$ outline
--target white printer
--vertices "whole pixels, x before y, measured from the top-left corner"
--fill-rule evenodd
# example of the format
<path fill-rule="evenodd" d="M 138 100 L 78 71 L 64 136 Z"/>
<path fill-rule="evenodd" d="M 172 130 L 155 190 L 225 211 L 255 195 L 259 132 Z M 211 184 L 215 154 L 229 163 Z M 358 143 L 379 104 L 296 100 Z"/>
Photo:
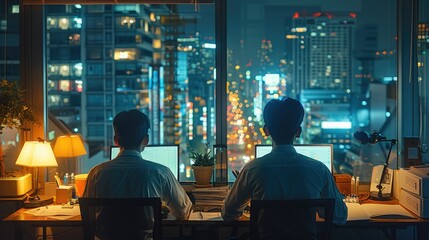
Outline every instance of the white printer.
<path fill-rule="evenodd" d="M 400 189 L 399 198 L 399 202 L 402 206 L 406 208 L 418 216 L 422 218 L 429 218 L 429 165 L 420 165 L 418 166 L 412 166 L 409 168 L 404 168 L 399 170 L 399 183 Z"/>

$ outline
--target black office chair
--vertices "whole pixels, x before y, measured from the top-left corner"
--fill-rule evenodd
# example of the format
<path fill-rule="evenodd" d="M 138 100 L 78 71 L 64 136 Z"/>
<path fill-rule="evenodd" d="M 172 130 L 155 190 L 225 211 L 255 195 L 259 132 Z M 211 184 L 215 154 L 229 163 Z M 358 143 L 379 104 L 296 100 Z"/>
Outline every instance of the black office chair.
<path fill-rule="evenodd" d="M 101 239 L 107 239 L 111 240 L 122 239 L 150 239 L 157 240 L 161 239 L 162 233 L 161 198 L 79 198 L 79 203 L 84 233 L 85 240 L 93 240 L 95 235 Z"/>
<path fill-rule="evenodd" d="M 330 240 L 331 234 L 335 199 L 300 199 L 298 200 L 252 200 L 250 214 L 250 240 L 271 239 L 287 239 L 300 240 L 317 239 Z M 316 211 L 320 214 L 323 219 L 316 219 Z"/>

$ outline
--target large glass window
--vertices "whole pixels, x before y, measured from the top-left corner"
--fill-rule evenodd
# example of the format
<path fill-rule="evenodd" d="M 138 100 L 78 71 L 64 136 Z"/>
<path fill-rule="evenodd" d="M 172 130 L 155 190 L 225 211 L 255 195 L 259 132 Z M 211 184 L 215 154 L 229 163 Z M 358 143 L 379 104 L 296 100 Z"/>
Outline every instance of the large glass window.
<path fill-rule="evenodd" d="M 80 172 L 85 172 L 98 163 L 108 160 L 110 146 L 114 145 L 113 140 L 112 121 L 115 114 L 125 110 L 138 109 L 148 115 L 151 121 L 150 144 L 180 144 L 180 181 L 193 181 L 193 176 L 188 155 L 188 146 L 199 146 L 204 143 L 215 144 L 215 90 L 214 5 L 199 5 L 197 10 L 193 4 L 183 5 L 120 4 L 116 5 L 70 5 L 67 12 L 64 7 L 45 5 L 47 23 L 46 34 L 52 38 L 46 45 L 47 53 L 46 62 L 48 66 L 47 77 L 50 84 L 48 90 L 48 111 L 58 118 L 69 119 L 68 123 L 73 124 L 72 131 L 81 134 L 88 144 L 90 161 L 82 160 Z M 56 137 L 68 133 L 58 131 L 54 122 L 49 122 L 48 131 Z M 77 33 L 82 41 L 73 41 L 73 47 L 67 41 L 67 37 Z M 78 64 L 81 68 L 81 75 L 74 75 L 69 72 Z M 82 91 L 73 90 L 74 82 L 82 83 Z M 72 101 L 72 97 L 78 97 L 81 101 Z M 64 104 L 64 99 L 68 99 L 68 104 Z"/>
<path fill-rule="evenodd" d="M 319 0 L 300 2 L 278 1 L 256 1 L 237 0 L 228 2 L 228 50 L 227 97 L 228 101 L 227 118 L 228 123 L 227 136 L 229 168 L 239 170 L 249 161 L 255 158 L 255 144 L 271 144 L 270 138 L 264 135 L 262 129 L 264 124 L 262 116 L 263 108 L 268 101 L 283 96 L 298 98 L 304 106 L 306 113 L 303 124 L 303 133 L 296 143 L 314 144 L 323 143 L 332 144 L 334 149 L 334 172 L 360 176 L 362 181 L 368 182 L 372 166 L 384 163 L 387 150 L 384 144 L 363 146 L 353 139 L 353 133 L 358 130 L 372 131 L 377 129 L 389 138 L 396 138 L 396 41 L 396 1 L 385 0 L 379 1 L 349 1 L 334 5 L 330 2 Z M 231 173 L 228 178 L 234 179 Z"/>
<path fill-rule="evenodd" d="M 228 151 L 229 169 L 239 169 L 254 158 L 254 145 L 272 143 L 261 131 L 263 125 L 262 112 L 265 103 L 272 98 L 285 95 L 301 99 L 306 109 L 303 135 L 296 143 L 332 143 L 335 151 L 335 172 L 361 176 L 364 182 L 369 175 L 362 176 L 372 166 L 383 162 L 388 147 L 383 144 L 362 146 L 352 138 L 356 130 L 378 130 L 391 139 L 397 135 L 396 77 L 397 61 L 397 26 L 396 1 L 381 0 L 375 1 L 364 0 L 343 2 L 339 4 L 318 0 L 294 2 L 288 1 L 258 1 L 228 0 L 228 28 L 227 37 L 227 89 L 216 97 L 224 95 L 228 101 L 227 116 Z M 186 148 L 186 143 L 215 142 L 214 72 L 214 5 L 144 5 L 140 4 L 118 5 L 72 5 L 45 6 L 46 52 L 45 56 L 48 94 L 47 101 L 49 114 L 67 125 L 71 131 L 82 134 L 89 146 L 91 165 L 106 160 L 113 136 L 111 122 L 115 114 L 122 110 L 137 108 L 150 115 L 152 121 L 151 144 L 181 144 L 182 174 L 187 179 L 192 179 Z M 19 76 L 19 24 L 20 0 L 6 0 L 0 4 L 0 74 L 3 79 L 32 81 Z M 427 69 L 427 27 L 428 21 L 427 1 L 419 0 L 419 8 L 416 38 L 417 60 L 421 121 L 420 136 L 422 151 L 427 148 Z M 124 59 L 114 60 L 115 49 L 137 49 L 132 60 Z M 17 134 L 13 132 L 12 137 L 2 135 L 2 146 L 20 147 L 15 142 Z M 68 133 L 59 131 L 50 117 L 47 131 L 49 136 L 57 136 Z M 427 152 L 422 157 L 427 162 Z M 85 166 L 83 173 L 92 166 Z"/>
<path fill-rule="evenodd" d="M 19 45 L 20 39 L 19 26 L 20 22 L 19 5 L 19 0 L 1 1 L 0 6 L 0 80 L 16 81 L 20 81 L 20 66 L 19 62 L 20 50 Z M 0 134 L 0 145 L 1 149 L 0 154 L 2 154 L 5 166 L 6 173 L 19 168 L 14 164 L 19 154 L 21 146 L 20 137 L 20 132 L 16 129 L 3 128 Z M 0 97 L 0 101 L 4 100 Z"/>

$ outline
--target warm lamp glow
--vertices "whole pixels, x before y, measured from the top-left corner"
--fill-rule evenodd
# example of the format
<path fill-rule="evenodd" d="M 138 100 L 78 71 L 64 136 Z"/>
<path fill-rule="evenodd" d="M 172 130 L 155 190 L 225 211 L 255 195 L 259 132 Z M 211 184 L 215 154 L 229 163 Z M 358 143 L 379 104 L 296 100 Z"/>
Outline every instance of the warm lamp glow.
<path fill-rule="evenodd" d="M 54 167 L 58 166 L 56 159 L 52 150 L 52 148 L 49 142 L 27 141 L 24 145 L 20 153 L 16 162 L 16 165 L 34 167 Z"/>
<path fill-rule="evenodd" d="M 38 195 L 38 186 L 39 182 L 38 177 L 38 167 L 54 167 L 58 166 L 57 162 L 52 149 L 50 143 L 42 140 L 40 141 L 26 141 L 20 153 L 16 162 L 16 165 L 32 167 L 35 167 L 36 171 L 36 186 L 34 196 L 29 198 L 28 201 L 24 201 L 24 207 L 39 207 L 47 204 L 52 203 L 52 197 L 42 201 Z"/>
<path fill-rule="evenodd" d="M 67 135 L 63 136 L 59 136 L 56 141 L 54 148 L 54 153 L 56 157 L 75 157 L 87 154 L 87 153 L 82 140 L 80 136 L 78 135 Z"/>

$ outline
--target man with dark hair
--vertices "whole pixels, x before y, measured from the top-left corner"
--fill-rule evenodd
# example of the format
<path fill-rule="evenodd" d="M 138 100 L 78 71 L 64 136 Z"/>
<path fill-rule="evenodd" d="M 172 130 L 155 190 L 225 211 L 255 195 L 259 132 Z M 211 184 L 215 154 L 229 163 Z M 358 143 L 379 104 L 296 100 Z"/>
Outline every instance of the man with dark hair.
<path fill-rule="evenodd" d="M 94 167 L 89 173 L 85 190 L 84 197 L 124 198 L 143 197 L 160 197 L 172 214 L 177 218 L 182 219 L 186 219 L 190 212 L 192 204 L 188 196 L 172 173 L 170 169 L 160 164 L 145 160 L 141 157 L 141 153 L 149 141 L 148 131 L 150 127 L 149 119 L 145 114 L 137 110 L 122 111 L 116 115 L 113 121 L 113 126 L 115 134 L 114 138 L 115 144 L 120 147 L 120 152 L 116 158 L 110 161 L 106 162 Z"/>
<path fill-rule="evenodd" d="M 251 200 L 301 199 L 335 198 L 334 223 L 339 224 L 345 224 L 347 217 L 347 208 L 343 201 L 343 197 L 338 190 L 329 169 L 322 163 L 313 159 L 297 153 L 293 146 L 294 139 L 300 136 L 302 130 L 301 125 L 304 115 L 304 110 L 302 104 L 295 99 L 289 98 L 284 98 L 280 100 L 272 100 L 265 106 L 263 114 L 265 125 L 263 129 L 265 134 L 272 137 L 273 147 L 271 153 L 250 162 L 242 169 L 225 201 L 222 211 L 222 215 L 225 220 L 233 220 L 241 216 L 244 209 Z M 315 239 L 315 229 L 309 229 L 304 226 L 298 226 L 299 239 Z M 274 226 L 269 226 L 270 230 L 260 226 L 260 235 L 261 239 L 274 239 L 270 232 Z M 290 232 L 286 232 L 285 235 L 293 237 L 290 239 L 298 239 Z M 280 211 L 277 217 L 282 217 Z"/>

